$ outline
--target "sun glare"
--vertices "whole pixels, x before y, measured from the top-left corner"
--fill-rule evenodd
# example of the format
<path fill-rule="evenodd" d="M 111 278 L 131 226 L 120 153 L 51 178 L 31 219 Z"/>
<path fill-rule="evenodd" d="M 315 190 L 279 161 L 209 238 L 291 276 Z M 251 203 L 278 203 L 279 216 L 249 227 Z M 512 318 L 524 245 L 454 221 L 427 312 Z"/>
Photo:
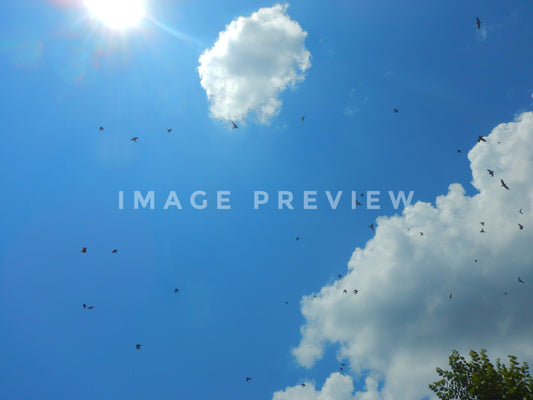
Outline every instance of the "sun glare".
<path fill-rule="evenodd" d="M 141 21 L 145 14 L 144 0 L 83 0 L 86 6 L 93 17 L 99 20 L 108 27 L 115 30 L 119 30 L 136 26 Z"/>

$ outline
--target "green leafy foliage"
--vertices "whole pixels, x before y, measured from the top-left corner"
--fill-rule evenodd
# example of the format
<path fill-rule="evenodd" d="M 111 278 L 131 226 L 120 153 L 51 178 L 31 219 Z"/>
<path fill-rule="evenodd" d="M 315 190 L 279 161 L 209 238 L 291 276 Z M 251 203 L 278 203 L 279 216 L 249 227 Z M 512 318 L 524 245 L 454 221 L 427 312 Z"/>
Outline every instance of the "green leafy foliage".
<path fill-rule="evenodd" d="M 470 351 L 471 362 L 467 362 L 455 349 L 448 359 L 452 371 L 446 371 L 436 367 L 436 370 L 441 379 L 428 386 L 441 400 L 533 400 L 533 379 L 529 372 L 528 363 L 519 364 L 515 356 L 509 355 L 509 366 L 505 366 L 498 358 L 495 367 L 490 361 L 485 350 L 482 349 L 479 354 L 474 351 Z"/>

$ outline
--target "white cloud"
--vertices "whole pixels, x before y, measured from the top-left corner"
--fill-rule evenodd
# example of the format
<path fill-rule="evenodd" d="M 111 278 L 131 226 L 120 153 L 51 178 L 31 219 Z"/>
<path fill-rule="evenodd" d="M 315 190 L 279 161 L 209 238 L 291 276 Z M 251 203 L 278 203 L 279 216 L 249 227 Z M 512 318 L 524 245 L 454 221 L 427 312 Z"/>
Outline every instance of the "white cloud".
<path fill-rule="evenodd" d="M 530 339 L 533 326 L 533 215 L 533 112 L 525 112 L 513 122 L 499 125 L 486 138 L 487 142 L 478 142 L 468 154 L 473 174 L 473 184 L 480 193 L 468 197 L 460 184 L 451 184 L 448 193 L 437 197 L 435 205 L 419 202 L 405 209 L 402 215 L 378 218 L 375 236 L 363 247 L 355 250 L 348 264 L 348 273 L 341 279 L 322 288 L 320 292 L 303 298 L 302 309 L 306 322 L 301 328 L 302 340 L 292 353 L 303 367 L 311 367 L 323 354 L 325 344 L 339 344 L 338 358 L 347 360 L 353 373 L 369 372 L 373 379 L 366 380 L 366 389 L 355 394 L 356 400 L 393 399 L 420 399 L 431 394 L 427 385 L 438 379 L 434 367 L 447 367 L 449 355 L 454 348 L 466 356 L 470 349 L 487 348 L 491 359 L 514 354 L 522 361 L 533 361 L 533 344 Z M 277 392 L 273 400 L 318 398 L 293 395 L 290 387 L 282 395 Z M 345 391 L 332 399 L 348 399 Z M 501 187 L 500 179 L 504 180 L 511 190 Z M 376 380 L 384 380 L 378 391 Z M 494 177 L 490 176 L 487 169 L 494 170 Z M 359 289 L 357 296 L 352 293 L 353 289 Z M 518 283 L 519 276 L 527 283 Z"/>
<path fill-rule="evenodd" d="M 290 387 L 282 391 L 275 392 L 273 396 L 273 400 L 355 400 L 352 394 L 354 390 L 352 379 L 348 376 L 335 372 L 328 377 L 321 390 L 316 390 L 313 384 L 307 381 L 304 388 L 300 385 L 294 387 Z"/>
<path fill-rule="evenodd" d="M 303 44 L 307 35 L 298 23 L 290 19 L 286 12 L 288 5 L 278 5 L 260 9 L 249 17 L 240 17 L 233 21 L 222 31 L 214 45 L 200 56 L 198 69 L 202 85 L 210 102 L 210 110 L 213 117 L 222 120 L 244 120 L 250 112 L 255 112 L 260 122 L 266 125 L 273 116 L 278 115 L 281 105 L 280 94 L 288 87 L 292 88 L 305 78 L 304 73 L 310 66 L 310 54 Z"/>

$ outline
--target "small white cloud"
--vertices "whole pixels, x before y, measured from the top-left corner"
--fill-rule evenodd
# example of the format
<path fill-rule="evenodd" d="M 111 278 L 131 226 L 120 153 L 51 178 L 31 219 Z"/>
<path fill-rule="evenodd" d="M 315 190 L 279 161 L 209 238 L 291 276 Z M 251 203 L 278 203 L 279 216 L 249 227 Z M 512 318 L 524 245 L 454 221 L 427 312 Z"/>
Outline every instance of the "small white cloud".
<path fill-rule="evenodd" d="M 498 125 L 486 138 L 486 142 L 477 143 L 468 154 L 473 176 L 472 184 L 480 193 L 467 197 L 462 185 L 451 184 L 448 193 L 437 197 L 435 205 L 419 202 L 406 208 L 401 215 L 378 218 L 375 236 L 363 247 L 355 250 L 348 264 L 348 273 L 332 284 L 324 286 L 316 295 L 305 296 L 302 301 L 302 312 L 306 322 L 301 328 L 302 338 L 293 355 L 302 366 L 310 367 L 322 357 L 325 345 L 339 344 L 338 358 L 349 362 L 350 367 L 356 374 L 364 371 L 384 382 L 377 390 L 376 379 L 366 381 L 366 390 L 354 394 L 357 400 L 420 399 L 431 394 L 427 385 L 438 379 L 434 367 L 446 368 L 449 355 L 454 348 L 466 356 L 470 349 L 486 348 L 492 360 L 513 353 L 522 361 L 533 361 L 533 345 L 530 338 L 533 327 L 533 252 L 531 248 L 533 241 L 533 112 L 524 112 L 513 122 Z M 304 397 L 274 397 L 275 400 L 299 399 Z M 503 188 L 500 179 L 506 183 L 510 190 Z M 526 284 L 518 282 L 519 275 Z"/>
<path fill-rule="evenodd" d="M 310 66 L 310 54 L 303 44 L 308 33 L 303 31 L 299 24 L 290 18 L 286 12 L 288 5 L 278 5 L 260 9 L 249 17 L 240 17 L 233 21 L 221 32 L 213 47 L 204 51 L 200 57 L 198 69 L 202 86 L 206 92 L 210 105 L 211 116 L 217 119 L 238 121 L 245 119 L 250 112 L 254 112 L 261 123 L 267 124 L 271 118 L 279 113 L 282 103 L 279 95 L 287 88 L 294 88 L 295 84 L 305 79 L 304 73 Z"/>
<path fill-rule="evenodd" d="M 346 105 L 343 111 L 344 115 L 351 116 L 360 111 L 359 107 L 352 105 Z"/>

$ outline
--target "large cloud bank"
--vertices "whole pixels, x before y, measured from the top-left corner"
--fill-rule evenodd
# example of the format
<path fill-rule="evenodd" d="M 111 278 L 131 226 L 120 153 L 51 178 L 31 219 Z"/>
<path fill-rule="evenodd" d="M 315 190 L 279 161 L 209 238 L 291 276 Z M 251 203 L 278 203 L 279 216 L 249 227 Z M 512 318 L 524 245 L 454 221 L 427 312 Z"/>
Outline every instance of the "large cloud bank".
<path fill-rule="evenodd" d="M 307 33 L 286 14 L 287 5 L 278 5 L 268 8 L 262 8 L 248 17 L 240 17 L 233 21 L 221 32 L 213 47 L 204 51 L 200 57 L 198 69 L 202 86 L 206 92 L 210 105 L 211 114 L 216 119 L 237 121 L 245 119 L 250 112 L 254 112 L 261 123 L 266 124 L 274 116 L 278 114 L 281 106 L 280 94 L 288 87 L 293 87 L 298 82 L 304 80 L 304 73 L 310 66 L 310 53 L 306 50 L 304 43 Z"/>
<path fill-rule="evenodd" d="M 308 398 L 305 391 L 291 388 L 275 393 L 274 400 L 326 399 L 331 400 L 349 399 L 366 400 L 382 399 L 411 400 L 432 396 L 427 385 L 437 379 L 435 366 L 447 367 L 448 356 L 454 348 L 466 355 L 470 349 L 486 348 L 491 359 L 515 353 L 521 361 L 533 361 L 533 133 L 533 112 L 525 112 L 513 122 L 499 125 L 486 138 L 486 142 L 478 142 L 468 154 L 473 175 L 473 184 L 480 193 L 468 197 L 460 184 L 451 184 L 448 193 L 437 197 L 435 205 L 419 202 L 405 209 L 401 216 L 378 218 L 375 236 L 362 248 L 357 248 L 350 259 L 346 276 L 302 300 L 302 311 L 306 321 L 301 329 L 302 337 L 299 346 L 292 351 L 301 366 L 310 367 L 322 356 L 327 344 L 338 344 L 338 358 L 347 362 L 353 374 L 366 374 L 366 388 L 352 393 L 345 382 L 338 394 L 331 394 L 331 380 L 339 380 L 339 373 L 333 373 L 320 391 Z M 500 179 L 506 183 L 510 190 L 503 188 Z M 518 282 L 518 276 L 526 283 Z"/>

